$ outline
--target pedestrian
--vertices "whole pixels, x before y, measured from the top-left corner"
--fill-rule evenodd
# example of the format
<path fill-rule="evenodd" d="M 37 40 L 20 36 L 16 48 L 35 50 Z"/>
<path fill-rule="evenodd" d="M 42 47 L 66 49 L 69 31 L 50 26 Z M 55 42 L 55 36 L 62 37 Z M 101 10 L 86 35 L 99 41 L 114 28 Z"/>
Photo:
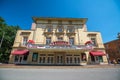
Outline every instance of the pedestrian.
<path fill-rule="evenodd" d="M 117 64 L 117 63 L 115 59 L 113 61 L 114 66 L 115 65 Z"/>

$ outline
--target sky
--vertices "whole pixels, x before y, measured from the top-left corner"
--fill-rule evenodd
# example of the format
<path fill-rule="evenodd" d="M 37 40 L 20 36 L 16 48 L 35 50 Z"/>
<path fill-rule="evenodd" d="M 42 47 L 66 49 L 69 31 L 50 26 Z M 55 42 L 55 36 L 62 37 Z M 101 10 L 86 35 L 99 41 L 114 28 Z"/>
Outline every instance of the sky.
<path fill-rule="evenodd" d="M 88 29 L 88 31 L 97 31 L 101 32 L 102 38 L 104 43 L 117 39 L 117 33 L 120 32 L 120 0 L 0 0 L 0 16 L 3 17 L 8 25 L 18 25 L 22 28 L 20 29 L 29 30 L 31 27 L 31 25 L 33 21 L 32 18 L 33 16 L 40 17 L 51 17 L 72 18 L 88 18 L 88 20 L 86 24 Z"/>

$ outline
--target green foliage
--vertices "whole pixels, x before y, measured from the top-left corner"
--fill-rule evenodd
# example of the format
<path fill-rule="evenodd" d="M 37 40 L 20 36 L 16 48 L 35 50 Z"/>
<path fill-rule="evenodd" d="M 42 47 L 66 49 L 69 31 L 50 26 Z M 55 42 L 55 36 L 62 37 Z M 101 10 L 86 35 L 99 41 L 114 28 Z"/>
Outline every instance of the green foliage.
<path fill-rule="evenodd" d="M 8 62 L 10 53 L 11 53 L 12 46 L 16 35 L 17 30 L 21 29 L 20 28 L 19 26 L 11 26 L 7 25 L 7 24 L 3 18 L 1 16 L 0 18 L 0 46 L 1 44 L 0 49 L 0 62 L 4 62 L 2 63 L 7 62 Z"/>

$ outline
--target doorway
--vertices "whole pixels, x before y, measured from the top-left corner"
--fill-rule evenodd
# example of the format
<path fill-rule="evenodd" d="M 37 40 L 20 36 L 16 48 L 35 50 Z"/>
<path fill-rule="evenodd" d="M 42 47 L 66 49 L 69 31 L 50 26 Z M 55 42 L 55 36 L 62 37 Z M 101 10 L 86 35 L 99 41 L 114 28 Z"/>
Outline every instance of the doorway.
<path fill-rule="evenodd" d="M 63 54 L 57 54 L 56 57 L 56 64 L 63 64 L 64 62 L 64 58 Z"/>
<path fill-rule="evenodd" d="M 15 55 L 14 59 L 14 63 L 16 64 L 19 63 L 17 64 L 22 63 L 26 63 L 27 61 L 27 59 L 28 55 Z"/>

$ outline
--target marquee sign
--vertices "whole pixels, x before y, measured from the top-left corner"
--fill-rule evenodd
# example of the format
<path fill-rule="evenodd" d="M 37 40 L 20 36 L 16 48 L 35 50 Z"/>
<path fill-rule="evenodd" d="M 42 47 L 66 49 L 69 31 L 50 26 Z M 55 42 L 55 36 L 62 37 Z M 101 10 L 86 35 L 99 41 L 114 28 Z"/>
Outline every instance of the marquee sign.
<path fill-rule="evenodd" d="M 51 43 L 50 46 L 69 46 L 71 44 L 69 42 L 65 41 L 55 41 Z"/>
<path fill-rule="evenodd" d="M 28 48 L 32 48 L 45 49 L 82 49 L 89 50 L 93 49 L 93 46 L 91 45 L 70 45 L 70 43 L 66 41 L 55 41 L 51 43 L 49 44 L 51 45 L 47 45 L 33 44 L 28 44 L 27 46 Z"/>

